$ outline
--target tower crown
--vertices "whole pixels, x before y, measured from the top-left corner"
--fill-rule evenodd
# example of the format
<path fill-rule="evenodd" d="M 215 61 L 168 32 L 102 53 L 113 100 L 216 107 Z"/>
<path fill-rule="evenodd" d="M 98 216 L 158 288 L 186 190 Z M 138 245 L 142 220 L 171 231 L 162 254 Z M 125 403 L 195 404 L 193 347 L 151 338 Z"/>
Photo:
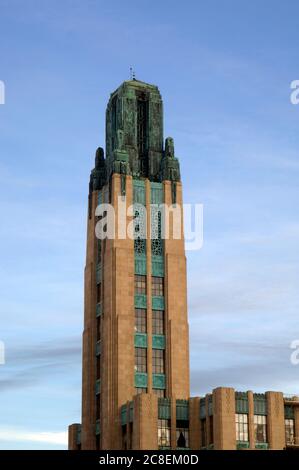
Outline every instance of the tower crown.
<path fill-rule="evenodd" d="M 122 83 L 122 84 L 115 92 L 111 94 L 106 113 L 106 152 L 108 171 L 109 176 L 112 172 L 131 174 L 135 177 L 146 177 L 152 180 L 159 180 L 160 164 L 163 152 L 163 105 L 161 96 L 158 87 L 133 79 Z"/>
<path fill-rule="evenodd" d="M 179 163 L 174 154 L 173 138 L 167 138 L 164 147 L 163 142 L 163 104 L 161 95 L 157 86 L 134 79 L 123 82 L 110 96 L 106 111 L 106 150 L 105 169 L 102 167 L 101 178 L 97 176 L 99 172 L 93 172 L 93 189 L 100 189 L 110 178 L 113 173 L 131 175 L 135 178 L 147 178 L 151 181 L 161 181 L 165 180 L 180 181 L 180 174 Z M 102 181 L 104 173 L 106 181 Z"/>

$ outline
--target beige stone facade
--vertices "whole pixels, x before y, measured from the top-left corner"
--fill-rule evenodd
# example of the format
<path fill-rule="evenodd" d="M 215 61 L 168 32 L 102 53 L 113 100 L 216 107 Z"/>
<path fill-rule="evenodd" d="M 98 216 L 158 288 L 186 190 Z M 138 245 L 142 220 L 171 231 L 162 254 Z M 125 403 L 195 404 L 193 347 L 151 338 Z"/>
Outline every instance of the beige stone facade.
<path fill-rule="evenodd" d="M 115 209 L 115 239 L 102 242 L 101 254 L 102 258 L 100 276 L 102 281 L 97 283 L 97 251 L 98 241 L 95 234 L 96 216 L 88 218 L 87 243 L 87 256 L 85 272 L 85 314 L 83 338 L 83 374 L 81 444 L 81 449 L 119 449 L 122 445 L 122 432 L 120 422 L 120 409 L 123 404 L 132 400 L 136 394 L 134 340 L 135 333 L 134 276 L 134 241 L 128 238 L 118 239 L 118 199 L 121 195 L 121 176 L 115 173 L 112 177 L 110 194 L 111 202 Z M 164 278 L 165 352 L 165 396 L 175 396 L 182 399 L 189 398 L 189 339 L 186 298 L 186 264 L 183 235 L 180 239 L 172 239 L 172 228 L 170 228 L 170 235 L 164 246 L 165 274 Z M 139 405 L 137 415 L 142 418 L 137 428 L 142 430 L 142 438 L 134 432 L 132 442 L 137 449 L 155 445 L 145 437 L 152 431 L 147 432 L 148 419 L 144 420 L 142 409 L 152 413 L 150 404 L 155 402 L 152 366 L 152 295 L 152 273 L 151 244 L 147 243 L 146 275 L 147 293 L 146 299 L 147 323 L 147 395 L 137 396 Z M 133 202 L 132 176 L 126 176 L 126 201 L 127 209 Z M 151 185 L 149 180 L 145 180 L 146 205 L 148 221 L 147 226 L 150 231 L 150 203 Z M 171 203 L 171 184 L 165 181 L 161 186 L 165 202 Z M 91 214 L 94 214 L 98 203 L 99 192 L 92 192 Z M 182 199 L 181 184 L 177 183 L 177 203 L 181 205 Z M 102 196 L 108 195 L 109 187 L 103 187 Z M 70 426 L 70 441 L 74 429 Z M 133 217 L 127 216 L 127 225 Z M 98 308 L 100 312 L 97 317 Z"/>
<path fill-rule="evenodd" d="M 119 425 L 122 432 L 122 439 L 119 449 L 146 450 L 166 449 L 173 450 L 188 448 L 194 450 L 272 450 L 299 449 L 298 429 L 299 407 L 299 397 L 286 397 L 280 392 L 267 392 L 263 394 L 255 394 L 251 391 L 240 393 L 231 388 L 220 387 L 204 397 L 193 397 L 188 400 L 158 398 L 155 394 L 145 393 L 136 395 L 121 407 Z M 82 448 L 78 434 L 81 425 L 72 425 L 69 429 L 69 449 L 75 449 Z M 184 447 L 178 440 L 180 436 L 179 429 L 183 432 L 185 440 Z M 241 430 L 237 422 L 241 418 L 242 424 Z M 257 420 L 264 423 L 258 425 Z"/>

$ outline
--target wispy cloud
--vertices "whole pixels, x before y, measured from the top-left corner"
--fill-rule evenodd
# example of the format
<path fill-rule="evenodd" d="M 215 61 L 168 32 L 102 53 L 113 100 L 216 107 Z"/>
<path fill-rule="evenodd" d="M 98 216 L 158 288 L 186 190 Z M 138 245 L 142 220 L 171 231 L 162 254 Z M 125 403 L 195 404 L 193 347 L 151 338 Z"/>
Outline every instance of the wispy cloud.
<path fill-rule="evenodd" d="M 242 363 L 234 366 L 212 367 L 205 369 L 198 369 L 194 368 L 191 378 L 191 387 L 193 395 L 208 393 L 214 388 L 221 386 L 229 386 L 239 390 L 250 390 L 263 392 L 269 390 L 277 390 L 286 393 L 298 393 L 299 385 L 298 372 L 294 366 L 285 367 L 285 364 L 282 365 L 280 361 L 255 361 L 248 364 Z"/>
<path fill-rule="evenodd" d="M 52 341 L 48 341 L 44 343 L 26 344 L 20 347 L 7 349 L 6 364 L 2 369 L 0 381 L 0 393 L 9 390 L 17 390 L 26 387 L 33 387 L 45 381 L 48 382 L 50 378 L 58 375 L 60 377 L 75 366 L 77 368 L 81 362 L 81 339 L 79 336 L 74 338 L 63 338 Z"/>
<path fill-rule="evenodd" d="M 50 431 L 40 432 L 10 427 L 0 427 L 0 441 L 17 441 L 26 443 L 27 442 L 53 444 L 66 447 L 67 443 L 67 431 L 63 432 L 56 432 Z"/>

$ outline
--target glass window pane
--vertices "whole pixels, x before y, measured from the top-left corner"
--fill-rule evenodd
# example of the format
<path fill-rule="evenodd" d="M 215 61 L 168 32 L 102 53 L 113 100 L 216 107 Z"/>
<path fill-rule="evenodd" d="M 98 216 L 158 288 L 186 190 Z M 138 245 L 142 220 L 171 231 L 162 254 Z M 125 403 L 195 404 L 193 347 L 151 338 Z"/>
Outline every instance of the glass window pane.
<path fill-rule="evenodd" d="M 144 309 L 135 309 L 135 331 L 141 333 L 146 333 L 147 331 L 147 327 L 146 310 Z"/>
<path fill-rule="evenodd" d="M 158 334 L 163 335 L 165 334 L 164 327 L 164 311 L 153 310 L 152 313 L 152 326 L 153 334 Z"/>
<path fill-rule="evenodd" d="M 147 372 L 147 349 L 143 348 L 135 348 L 135 370 L 138 372 Z"/>
<path fill-rule="evenodd" d="M 152 295 L 155 296 L 163 296 L 164 294 L 164 278 L 152 276 Z"/>
<path fill-rule="evenodd" d="M 140 275 L 135 275 L 135 293 L 138 294 L 146 294 L 146 276 Z"/>
<path fill-rule="evenodd" d="M 239 441 L 248 441 L 248 415 L 246 414 L 237 414 L 235 415 L 236 427 L 236 440 Z"/>

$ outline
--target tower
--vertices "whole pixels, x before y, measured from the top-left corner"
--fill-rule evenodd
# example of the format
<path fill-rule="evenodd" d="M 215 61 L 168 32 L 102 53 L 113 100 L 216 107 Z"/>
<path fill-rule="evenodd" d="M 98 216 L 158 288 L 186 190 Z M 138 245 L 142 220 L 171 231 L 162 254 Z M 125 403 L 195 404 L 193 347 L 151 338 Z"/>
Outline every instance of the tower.
<path fill-rule="evenodd" d="M 183 231 L 182 194 L 179 163 L 174 154 L 173 138 L 167 138 L 163 143 L 163 105 L 160 93 L 156 86 L 133 79 L 125 82 L 110 96 L 106 113 L 106 155 L 101 147 L 96 151 L 95 166 L 91 173 L 89 188 L 85 282 L 82 393 L 82 424 L 69 426 L 69 447 L 87 449 L 158 448 L 157 414 L 158 399 L 189 400 L 189 348 L 186 291 L 186 266 Z M 99 222 L 104 226 L 110 223 L 106 211 L 96 212 L 97 205 L 105 203 L 114 208 L 115 233 L 113 238 L 97 239 L 96 227 Z M 120 233 L 120 220 L 124 213 L 126 225 L 132 223 L 135 238 Z M 176 213 L 181 221 L 179 228 L 172 224 Z M 135 420 L 124 419 L 132 412 Z M 162 234 L 167 224 L 167 237 Z"/>

